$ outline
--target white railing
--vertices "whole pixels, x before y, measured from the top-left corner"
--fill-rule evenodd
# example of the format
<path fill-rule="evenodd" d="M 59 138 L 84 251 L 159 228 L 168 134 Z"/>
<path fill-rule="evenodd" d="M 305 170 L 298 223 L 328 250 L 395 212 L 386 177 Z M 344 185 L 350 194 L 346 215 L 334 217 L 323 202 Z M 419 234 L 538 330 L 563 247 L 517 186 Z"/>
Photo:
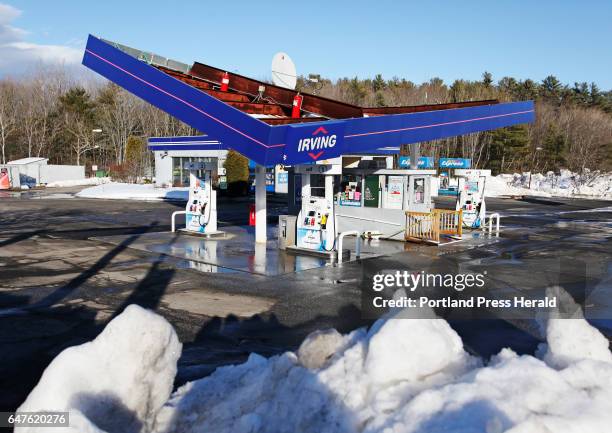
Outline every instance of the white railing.
<path fill-rule="evenodd" d="M 348 235 L 352 235 L 356 236 L 356 247 L 355 245 L 356 253 L 355 252 L 356 258 L 360 258 L 361 246 L 361 239 L 360 232 L 356 230 L 347 231 L 341 232 L 338 238 L 338 256 L 337 260 L 338 264 L 342 264 L 343 245 L 343 241 L 344 237 Z"/>
<path fill-rule="evenodd" d="M 182 215 L 188 213 L 185 211 L 176 211 L 172 213 L 171 220 L 171 232 L 175 232 L 176 230 L 175 219 L 176 215 Z"/>
<path fill-rule="evenodd" d="M 498 213 L 493 213 L 488 216 L 488 229 L 489 235 L 491 235 L 493 230 L 493 220 L 495 217 L 496 223 L 496 228 L 495 235 L 499 237 L 500 221 L 500 214 Z"/>

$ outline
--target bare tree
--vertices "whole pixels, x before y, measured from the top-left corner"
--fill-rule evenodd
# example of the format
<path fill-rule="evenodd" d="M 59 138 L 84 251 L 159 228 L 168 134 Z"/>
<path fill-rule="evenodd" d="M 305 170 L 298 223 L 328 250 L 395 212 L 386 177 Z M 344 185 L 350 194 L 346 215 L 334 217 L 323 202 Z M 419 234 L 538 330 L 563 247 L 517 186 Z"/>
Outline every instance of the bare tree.
<path fill-rule="evenodd" d="M 114 154 L 116 164 L 122 164 L 126 158 L 126 149 L 128 138 L 136 133 L 139 122 L 138 114 L 139 102 L 137 98 L 115 85 L 107 85 L 100 93 L 98 97 L 100 125 L 108 142 L 110 149 Z"/>
<path fill-rule="evenodd" d="M 2 155 L 2 163 L 6 165 L 6 152 L 7 140 L 11 134 L 15 132 L 17 128 L 17 108 L 20 103 L 18 98 L 15 84 L 10 81 L 6 80 L 0 83 L 0 143 Z"/>

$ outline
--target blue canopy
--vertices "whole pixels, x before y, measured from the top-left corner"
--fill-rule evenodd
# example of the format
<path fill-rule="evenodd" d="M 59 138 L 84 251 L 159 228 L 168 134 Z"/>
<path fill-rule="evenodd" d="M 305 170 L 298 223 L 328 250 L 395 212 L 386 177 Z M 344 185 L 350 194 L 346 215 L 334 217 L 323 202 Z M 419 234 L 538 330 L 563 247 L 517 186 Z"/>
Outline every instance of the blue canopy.
<path fill-rule="evenodd" d="M 318 122 L 271 126 L 175 78 L 95 37 L 90 34 L 84 54 L 83 64 L 132 93 L 196 129 L 214 137 L 222 148 L 235 150 L 261 165 L 309 163 L 346 154 L 374 152 L 382 148 L 396 148 L 401 145 L 432 140 L 499 128 L 534 121 L 535 114 L 533 101 L 497 104 L 435 111 L 333 120 Z M 192 144 L 192 149 L 212 149 L 210 143 Z"/>

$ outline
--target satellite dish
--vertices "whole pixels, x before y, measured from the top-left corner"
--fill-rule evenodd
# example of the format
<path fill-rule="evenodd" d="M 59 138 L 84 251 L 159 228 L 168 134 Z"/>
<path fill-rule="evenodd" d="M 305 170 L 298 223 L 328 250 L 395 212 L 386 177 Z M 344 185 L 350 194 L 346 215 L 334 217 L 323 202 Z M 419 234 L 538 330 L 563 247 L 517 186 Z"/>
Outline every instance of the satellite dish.
<path fill-rule="evenodd" d="M 272 69 L 272 80 L 275 85 L 289 89 L 295 89 L 297 82 L 297 77 L 296 68 L 290 57 L 286 53 L 280 52 L 275 54 L 272 60 L 271 71 Z"/>

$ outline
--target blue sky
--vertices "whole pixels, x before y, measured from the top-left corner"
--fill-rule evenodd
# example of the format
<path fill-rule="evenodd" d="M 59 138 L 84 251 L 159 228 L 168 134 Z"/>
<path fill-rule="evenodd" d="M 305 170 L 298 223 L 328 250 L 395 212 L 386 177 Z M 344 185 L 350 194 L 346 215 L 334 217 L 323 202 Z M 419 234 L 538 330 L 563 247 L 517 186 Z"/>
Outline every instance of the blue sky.
<path fill-rule="evenodd" d="M 68 63 L 77 62 L 87 34 L 93 34 L 189 63 L 196 60 L 258 78 L 269 77 L 270 61 L 276 51 L 286 51 L 293 59 L 300 74 L 317 73 L 330 78 L 348 76 L 371 77 L 380 72 L 386 78 L 397 76 L 419 83 L 437 75 L 449 83 L 458 78 L 479 79 L 485 69 L 492 72 L 496 81 L 505 75 L 540 80 L 552 73 L 563 82 L 571 84 L 575 81 L 594 81 L 603 89 L 612 89 L 612 1 L 528 1 L 518 0 L 401 2 L 397 1 L 309 1 L 305 2 L 275 1 L 137 1 L 0 0 L 0 74 L 16 70 L 36 56 L 46 56 L 45 61 L 52 61 L 54 55 Z"/>

